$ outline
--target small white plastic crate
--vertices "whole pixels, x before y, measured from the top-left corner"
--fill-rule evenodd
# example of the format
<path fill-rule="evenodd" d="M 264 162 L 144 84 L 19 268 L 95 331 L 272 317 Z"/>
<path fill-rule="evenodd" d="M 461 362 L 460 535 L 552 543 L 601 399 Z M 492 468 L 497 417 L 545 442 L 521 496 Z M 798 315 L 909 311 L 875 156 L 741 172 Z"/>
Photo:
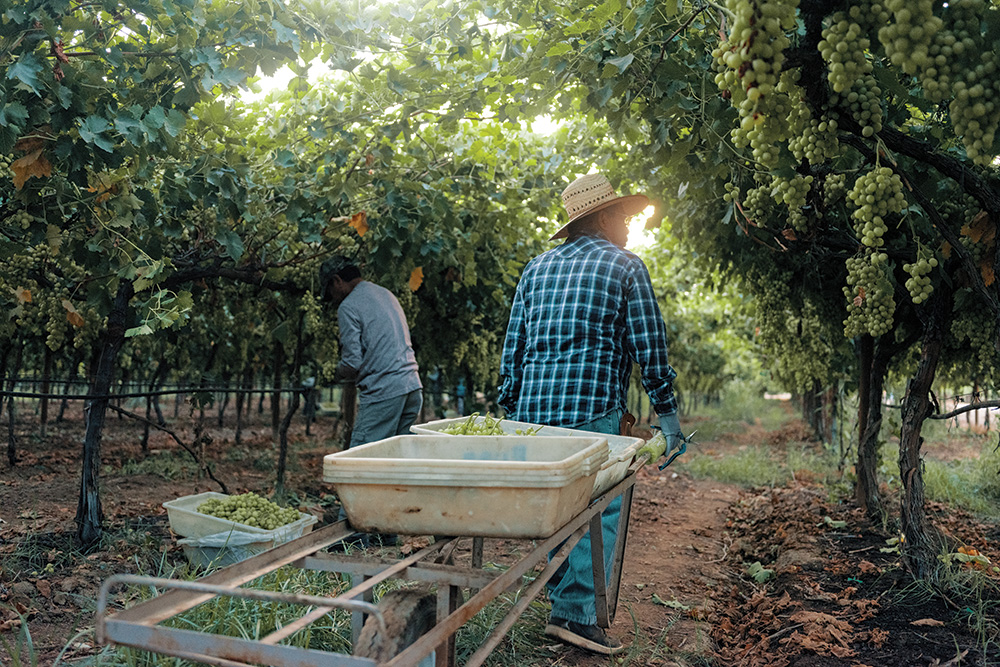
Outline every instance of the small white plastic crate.
<path fill-rule="evenodd" d="M 500 429 L 507 434 L 516 434 L 517 430 L 526 431 L 530 429 L 537 429 L 534 434 L 538 436 L 554 436 L 603 437 L 607 439 L 609 448 L 608 458 L 603 464 L 596 477 L 591 497 L 595 498 L 614 486 L 623 479 L 637 452 L 644 443 L 644 439 L 625 436 L 604 434 L 576 429 L 535 424 L 504 419 L 499 422 Z M 412 426 L 411 431 L 418 434 L 443 434 L 444 429 L 459 425 L 469 420 L 467 416 L 457 418 L 443 419 Z M 486 417 L 478 416 L 475 423 L 483 422 Z"/>
<path fill-rule="evenodd" d="M 312 527 L 318 519 L 314 516 L 300 512 L 300 518 L 293 522 L 272 530 L 267 530 L 204 514 L 197 512 L 198 506 L 211 498 L 226 499 L 228 495 L 215 492 L 206 492 L 177 498 L 162 505 L 167 511 L 170 528 L 177 535 L 187 538 L 199 538 L 217 534 L 234 532 L 256 534 L 260 536 L 262 542 L 268 541 L 273 545 L 284 543 L 311 531 Z"/>
<path fill-rule="evenodd" d="M 182 547 L 186 558 L 191 564 L 202 568 L 206 568 L 211 566 L 220 567 L 231 565 L 263 552 L 277 545 L 272 539 L 254 534 L 233 531 L 228 533 L 221 533 L 195 538 L 185 538 L 178 540 L 178 545 Z"/>
<path fill-rule="evenodd" d="M 540 538 L 551 535 L 589 504 L 594 480 L 607 455 L 607 437 L 499 436 L 463 436 L 418 434 L 397 436 L 324 456 L 324 481 L 333 484 L 353 528 L 365 532 L 466 536 Z"/>

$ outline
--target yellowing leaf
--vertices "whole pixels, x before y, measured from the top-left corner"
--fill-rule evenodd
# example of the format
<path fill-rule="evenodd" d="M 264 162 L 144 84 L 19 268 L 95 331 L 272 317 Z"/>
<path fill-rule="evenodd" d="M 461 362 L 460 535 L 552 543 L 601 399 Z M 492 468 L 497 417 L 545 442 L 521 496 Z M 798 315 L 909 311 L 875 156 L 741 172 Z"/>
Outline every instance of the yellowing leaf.
<path fill-rule="evenodd" d="M 62 238 L 61 237 L 61 231 L 58 226 L 49 224 L 47 227 L 46 232 L 46 240 L 50 248 L 53 255 L 58 255 L 61 245 Z"/>
<path fill-rule="evenodd" d="M 411 273 L 408 283 L 410 290 L 414 292 L 417 291 L 422 284 L 423 280 L 423 274 L 422 267 L 416 267 Z"/>
<path fill-rule="evenodd" d="M 913 621 L 909 624 L 916 626 L 937 627 L 941 627 L 945 625 L 945 623 L 939 620 L 930 618 L 925 618 Z"/>
<path fill-rule="evenodd" d="M 67 319 L 70 324 L 76 327 L 84 327 L 85 321 L 69 300 L 64 299 L 60 302 L 67 312 Z"/>
<path fill-rule="evenodd" d="M 363 237 L 369 229 L 367 221 L 367 215 L 365 211 L 362 211 L 351 216 L 350 220 L 348 221 L 348 225 L 356 230 L 359 236 Z"/>
<path fill-rule="evenodd" d="M 996 229 L 994 225 L 990 224 L 989 216 L 985 211 L 981 211 L 975 215 L 971 222 L 965 225 L 961 228 L 960 233 L 977 243 L 981 243 L 988 246 L 992 246 L 995 239 Z"/>
<path fill-rule="evenodd" d="M 984 282 L 985 286 L 991 286 L 995 280 L 995 276 L 993 266 L 983 261 L 980 266 L 981 272 Z"/>
<path fill-rule="evenodd" d="M 17 288 L 10 288 L 20 304 L 32 302 L 32 295 L 30 290 L 26 288 L 19 287 Z"/>
<path fill-rule="evenodd" d="M 21 189 L 26 181 L 33 176 L 38 177 L 47 177 L 51 176 L 52 166 L 42 153 L 42 149 L 38 149 L 11 163 L 10 168 L 14 175 L 13 180 L 16 189 Z"/>

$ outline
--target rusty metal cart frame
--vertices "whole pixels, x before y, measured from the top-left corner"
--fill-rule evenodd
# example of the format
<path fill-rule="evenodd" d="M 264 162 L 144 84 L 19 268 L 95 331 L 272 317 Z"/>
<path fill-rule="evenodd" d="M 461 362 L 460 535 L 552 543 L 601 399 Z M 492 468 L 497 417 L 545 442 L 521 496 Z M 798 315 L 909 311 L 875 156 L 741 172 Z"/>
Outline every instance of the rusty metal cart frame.
<path fill-rule="evenodd" d="M 587 508 L 550 537 L 538 540 L 534 549 L 500 574 L 482 571 L 482 538 L 474 538 L 470 568 L 451 564 L 460 538 L 444 539 L 399 560 L 356 557 L 321 552 L 355 532 L 343 521 L 324 527 L 192 582 L 132 575 L 113 575 L 104 582 L 98 598 L 96 631 L 99 644 L 118 644 L 220 667 L 247 667 L 260 664 L 274 667 L 367 666 L 382 664 L 398 667 L 417 665 L 433 653 L 435 667 L 452 667 L 455 663 L 455 633 L 470 619 L 505 591 L 519 587 L 523 576 L 545 560 L 552 550 L 559 549 L 533 581 L 522 587 L 518 600 L 465 665 L 472 667 L 482 664 L 565 560 L 576 543 L 590 530 L 598 625 L 607 629 L 614 619 L 620 587 L 623 560 L 636 474 L 642 463 L 634 463 L 622 481 L 592 501 Z M 366 615 L 372 617 L 384 636 L 387 628 L 381 610 L 372 602 L 375 585 L 392 578 L 437 585 L 436 624 L 388 662 L 378 663 L 374 659 L 284 645 L 279 642 L 338 608 L 352 612 L 352 636 L 356 646 Z M 312 607 L 302 617 L 257 641 L 158 625 L 217 596 L 226 596 Z M 243 585 L 283 566 L 350 575 L 352 588 L 331 598 L 245 589 Z M 109 615 L 108 602 L 111 589 L 121 585 L 145 585 L 164 589 L 165 593 L 129 608 Z M 604 564 L 601 513 L 618 495 L 623 497 L 608 586 Z M 470 598 L 461 604 L 462 589 L 470 589 Z"/>

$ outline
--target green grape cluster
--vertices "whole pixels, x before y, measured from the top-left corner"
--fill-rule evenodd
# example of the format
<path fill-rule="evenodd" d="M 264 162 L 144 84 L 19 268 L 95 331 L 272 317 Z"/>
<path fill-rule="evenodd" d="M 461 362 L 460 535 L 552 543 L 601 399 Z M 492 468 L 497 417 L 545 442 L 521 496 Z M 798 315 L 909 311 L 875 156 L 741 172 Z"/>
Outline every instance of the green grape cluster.
<path fill-rule="evenodd" d="M 995 50 L 986 49 L 979 56 L 980 63 L 976 67 L 965 70 L 965 81 L 955 81 L 952 86 L 954 97 L 949 105 L 949 114 L 956 134 L 961 137 L 968 157 L 977 164 L 986 165 L 992 163 L 994 142 L 1000 123 L 1000 76 L 1000 57 Z"/>
<path fill-rule="evenodd" d="M 830 173 L 825 176 L 823 184 L 823 199 L 824 205 L 828 208 L 837 203 L 845 200 L 847 191 L 846 184 L 846 174 L 842 173 Z"/>
<path fill-rule="evenodd" d="M 987 255 L 988 248 L 985 244 L 977 242 L 966 236 L 962 236 L 960 239 L 961 244 L 968 250 L 973 260 L 978 266 Z"/>
<path fill-rule="evenodd" d="M 969 158 L 979 165 L 990 164 L 994 154 L 993 143 L 1000 124 L 1000 105 L 996 101 L 1000 95 L 1000 55 L 983 33 L 983 26 L 989 24 L 989 15 L 994 12 L 985 0 L 954 0 L 941 12 L 942 26 L 935 34 L 928 51 L 929 64 L 922 72 L 920 83 L 928 100 L 939 103 L 951 97 L 948 110 L 955 133 L 962 141 Z"/>
<path fill-rule="evenodd" d="M 976 374 L 981 378 L 988 378 L 996 374 L 1000 367 L 1000 362 L 994 345 L 997 335 L 997 323 L 995 317 L 986 309 L 975 309 L 965 308 L 957 312 L 951 324 L 950 330 L 956 345 L 972 351 Z"/>
<path fill-rule="evenodd" d="M 312 292 L 307 292 L 303 295 L 300 307 L 304 315 L 304 324 L 306 333 L 317 334 L 322 332 L 324 328 L 322 304 L 318 296 Z"/>
<path fill-rule="evenodd" d="M 979 213 L 980 209 L 978 202 L 970 195 L 963 193 L 957 195 L 952 195 L 941 199 L 935 202 L 936 207 L 942 218 L 957 228 L 961 227 L 972 222 L 975 215 Z"/>
<path fill-rule="evenodd" d="M 862 243 L 867 247 L 876 248 L 884 245 L 883 237 L 888 228 L 884 218 L 891 214 L 897 214 L 903 211 L 907 205 L 903 191 L 902 180 L 888 167 L 877 167 L 858 178 L 848 196 L 855 208 L 852 214 L 855 230 Z"/>
<path fill-rule="evenodd" d="M 23 229 L 28 229 L 34 221 L 34 217 L 28 212 L 23 209 L 12 214 L 9 219 L 11 224 L 18 225 Z"/>
<path fill-rule="evenodd" d="M 358 235 L 352 232 L 341 234 L 336 240 L 337 253 L 347 257 L 354 257 L 358 254 L 360 247 L 358 240 Z"/>
<path fill-rule="evenodd" d="M 814 164 L 822 163 L 838 155 L 840 151 L 837 135 L 838 123 L 838 114 L 831 110 L 825 110 L 819 119 L 814 118 L 810 108 L 804 101 L 799 101 L 788 115 L 788 126 L 791 131 L 788 141 L 788 148 L 797 160 L 805 159 Z"/>
<path fill-rule="evenodd" d="M 0 178 L 13 178 L 14 174 L 11 166 L 14 160 L 14 156 L 7 154 L 0 154 Z"/>
<path fill-rule="evenodd" d="M 879 29 L 889 23 L 890 14 L 883 0 L 851 0 L 848 12 L 849 19 L 857 23 L 861 29 L 862 33 L 867 35 L 876 34 Z"/>
<path fill-rule="evenodd" d="M 280 269 L 276 270 L 276 275 L 281 281 L 290 282 L 301 287 L 310 288 L 318 285 L 319 269 L 323 260 L 321 256 L 314 255 L 294 259 Z"/>
<path fill-rule="evenodd" d="M 792 295 L 792 287 L 798 283 L 790 272 L 771 264 L 762 268 L 756 267 L 750 270 L 745 277 L 754 298 L 756 330 L 755 339 L 761 356 L 771 362 L 769 370 L 782 385 L 791 391 L 806 390 L 816 378 L 828 378 L 832 351 L 831 346 L 826 343 L 831 337 L 822 316 L 810 302 L 799 303 Z"/>
<path fill-rule="evenodd" d="M 502 420 L 485 415 L 480 419 L 479 413 L 475 412 L 461 422 L 445 428 L 441 432 L 453 435 L 508 435 L 501 427 Z M 534 435 L 541 427 L 523 429 L 519 428 L 515 429 L 515 435 Z"/>
<path fill-rule="evenodd" d="M 911 277 L 905 281 L 905 285 L 914 303 L 919 304 L 927 300 L 933 291 L 933 285 L 928 274 L 938 266 L 938 261 L 929 249 L 921 245 L 918 249 L 918 256 L 916 262 L 903 264 L 903 268 Z"/>
<path fill-rule="evenodd" d="M 804 211 L 808 193 L 815 178 L 811 175 L 802 176 L 797 174 L 791 178 L 785 178 L 777 176 L 773 176 L 771 195 L 777 203 L 784 203 L 788 209 L 788 224 L 798 232 L 808 232 L 809 224 L 808 218 Z"/>
<path fill-rule="evenodd" d="M 300 240 L 299 230 L 295 224 L 288 224 L 281 227 L 275 237 L 276 240 L 287 244 L 291 244 Z"/>
<path fill-rule="evenodd" d="M 69 297 L 68 292 L 54 288 L 48 288 L 39 296 L 38 301 L 39 316 L 43 323 L 46 336 L 45 342 L 49 349 L 55 351 L 59 349 L 65 344 L 69 325 L 66 318 L 67 312 L 61 303 Z"/>
<path fill-rule="evenodd" d="M 770 206 L 769 201 L 768 188 L 762 186 L 748 189 L 744 195 L 742 205 L 743 212 L 748 217 L 750 221 L 756 224 L 762 224 L 768 214 Z"/>
<path fill-rule="evenodd" d="M 725 192 L 723 196 L 723 200 L 728 203 L 737 200 L 739 193 L 739 187 L 734 183 L 730 182 L 726 182 L 724 185 Z"/>
<path fill-rule="evenodd" d="M 845 12 L 839 10 L 829 17 L 830 24 L 822 30 L 822 38 L 817 47 L 827 64 L 829 81 L 834 91 L 839 93 L 851 89 L 860 77 L 870 73 L 874 66 L 868 61 L 865 55 L 870 46 L 870 41 L 864 34 L 862 27 Z"/>
<path fill-rule="evenodd" d="M 830 100 L 832 105 L 845 108 L 858 123 L 861 127 L 863 136 L 870 137 L 882 129 L 882 91 L 873 75 L 867 72 L 858 78 L 847 92 L 833 95 Z"/>
<path fill-rule="evenodd" d="M 921 81 L 925 97 L 932 102 L 939 102 L 949 97 L 952 93 L 952 84 L 964 80 L 964 71 L 969 68 L 974 69 L 984 46 L 980 26 L 985 6 L 984 0 L 954 0 L 948 3 L 947 11 L 942 12 L 943 25 L 935 34 L 928 53 L 931 62 L 924 71 Z"/>
<path fill-rule="evenodd" d="M 299 512 L 293 508 L 284 508 L 252 492 L 228 497 L 222 499 L 212 498 L 198 505 L 197 512 L 231 521 L 236 523 L 267 530 L 271 530 L 292 523 L 300 518 Z"/>
<path fill-rule="evenodd" d="M 930 48 L 936 34 L 942 28 L 943 20 L 933 14 L 933 0 L 885 0 L 884 4 L 887 10 L 892 13 L 892 20 L 879 29 L 878 37 L 893 65 L 901 68 L 907 75 L 920 75 L 931 63 Z"/>
<path fill-rule="evenodd" d="M 202 228 L 214 225 L 218 220 L 218 211 L 214 208 L 198 205 L 184 212 L 181 217 L 188 227 L 189 226 L 196 228 Z"/>
<path fill-rule="evenodd" d="M 893 295 L 893 288 L 889 274 L 887 254 L 868 250 L 862 254 L 849 258 L 846 263 L 848 272 L 846 285 L 843 289 L 847 302 L 847 317 L 844 321 L 845 334 L 849 339 L 866 333 L 875 337 L 888 333 L 891 329 L 896 304 Z"/>
<path fill-rule="evenodd" d="M 790 103 L 786 95 L 779 95 L 783 78 L 786 92 L 791 80 L 783 76 L 784 49 L 791 43 L 785 32 L 795 29 L 798 0 L 727 0 L 727 6 L 734 16 L 729 38 L 713 51 L 714 68 L 717 72 L 715 80 L 720 89 L 729 93 L 731 104 L 739 111 L 740 123 L 732 132 L 733 141 L 738 147 L 750 146 L 757 161 L 768 166 L 776 162 L 779 153 L 773 144 L 785 135 L 783 120 L 790 108 Z"/>

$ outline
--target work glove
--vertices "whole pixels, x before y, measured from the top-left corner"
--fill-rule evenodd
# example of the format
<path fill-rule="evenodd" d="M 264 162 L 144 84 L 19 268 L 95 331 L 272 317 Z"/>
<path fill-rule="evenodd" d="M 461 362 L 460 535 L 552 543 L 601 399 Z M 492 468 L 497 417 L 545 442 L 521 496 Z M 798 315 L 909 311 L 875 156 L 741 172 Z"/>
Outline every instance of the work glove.
<path fill-rule="evenodd" d="M 683 443 L 684 439 L 676 412 L 675 413 L 659 417 L 660 428 L 666 440 L 666 449 L 663 455 L 669 458 L 671 453 L 679 447 Z"/>

